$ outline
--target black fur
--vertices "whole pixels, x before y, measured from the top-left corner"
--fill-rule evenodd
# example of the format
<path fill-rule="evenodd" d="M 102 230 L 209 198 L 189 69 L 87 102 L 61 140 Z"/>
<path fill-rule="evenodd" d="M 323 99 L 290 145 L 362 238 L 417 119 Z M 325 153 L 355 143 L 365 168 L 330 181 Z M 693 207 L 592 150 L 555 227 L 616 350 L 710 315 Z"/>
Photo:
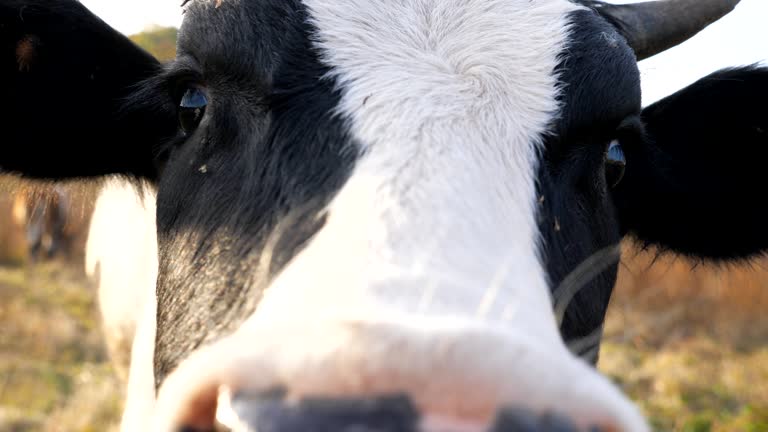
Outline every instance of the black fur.
<path fill-rule="evenodd" d="M 0 82 L 3 90 L 0 117 L 3 127 L 3 136 L 0 145 L 0 166 L 5 171 L 20 172 L 28 176 L 52 178 L 92 176 L 116 172 L 154 178 L 155 169 L 151 149 L 165 137 L 175 133 L 175 125 L 163 123 L 146 111 L 135 111 L 127 115 L 120 112 L 122 99 L 129 94 L 136 83 L 156 73 L 161 66 L 155 59 L 98 19 L 77 2 L 52 0 L 5 0 L 0 5 Z"/>
<path fill-rule="evenodd" d="M 750 258 L 768 249 L 768 202 L 762 196 L 762 190 L 768 179 L 765 163 L 768 158 L 768 67 L 749 67 L 719 71 L 672 95 L 646 108 L 642 115 L 647 135 L 644 139 L 630 142 L 624 147 L 628 162 L 625 179 L 616 190 L 614 196 L 621 222 L 622 233 L 629 233 L 647 245 L 701 259 L 738 260 Z"/>
<path fill-rule="evenodd" d="M 573 28 L 566 51 L 557 70 L 564 88 L 560 100 L 562 109 L 545 144 L 539 171 L 539 226 L 543 242 L 541 254 L 547 270 L 553 291 L 582 262 L 601 249 L 618 243 L 621 237 L 604 173 L 604 156 L 609 143 L 621 135 L 620 128 L 628 121 L 639 118 L 641 107 L 639 72 L 633 54 L 622 37 L 593 11 L 578 11 L 572 17 Z M 605 271 L 587 285 L 580 288 L 567 310 L 561 328 L 561 332 L 566 342 L 585 337 L 601 328 L 616 278 L 616 263 L 610 263 Z"/>

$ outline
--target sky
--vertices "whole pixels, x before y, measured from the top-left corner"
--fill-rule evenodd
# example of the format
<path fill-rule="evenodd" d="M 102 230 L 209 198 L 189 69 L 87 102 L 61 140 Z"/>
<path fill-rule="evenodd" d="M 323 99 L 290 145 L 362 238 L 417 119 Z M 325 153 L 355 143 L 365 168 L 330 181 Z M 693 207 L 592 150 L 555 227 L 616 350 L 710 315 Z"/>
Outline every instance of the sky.
<path fill-rule="evenodd" d="M 768 0 L 742 0 L 734 12 L 712 25 L 684 44 L 640 63 L 643 85 L 643 103 L 648 104 L 669 94 L 720 68 L 750 64 L 760 62 L 768 64 L 768 27 L 764 24 L 768 16 Z M 177 26 L 181 23 L 181 0 L 80 0 L 88 7 L 108 23 L 123 33 L 132 34 L 154 25 Z M 632 3 L 638 0 L 614 0 L 613 3 Z"/>

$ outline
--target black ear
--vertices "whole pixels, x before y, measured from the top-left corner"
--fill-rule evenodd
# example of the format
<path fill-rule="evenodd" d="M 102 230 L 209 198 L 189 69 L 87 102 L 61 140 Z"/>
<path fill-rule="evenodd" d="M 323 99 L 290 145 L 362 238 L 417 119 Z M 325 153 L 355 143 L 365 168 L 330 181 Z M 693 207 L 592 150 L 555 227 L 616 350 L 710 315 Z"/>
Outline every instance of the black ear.
<path fill-rule="evenodd" d="M 625 177 L 616 189 L 614 197 L 623 231 L 634 236 L 644 243 L 695 257 L 725 260 L 747 258 L 768 250 L 768 91 L 768 67 L 750 67 L 719 71 L 646 108 L 642 114 L 647 136 L 640 142 L 624 145 L 627 162 Z"/>
<path fill-rule="evenodd" d="M 93 176 L 113 173 L 152 178 L 155 174 L 153 150 L 160 140 L 173 133 L 175 125 L 151 112 L 123 110 L 126 98 L 140 82 L 158 73 L 161 67 L 154 58 L 100 20 L 75 0 L 5 0 L 0 3 L 0 120 L 0 171 L 15 172 L 31 177 L 54 178 Z"/>

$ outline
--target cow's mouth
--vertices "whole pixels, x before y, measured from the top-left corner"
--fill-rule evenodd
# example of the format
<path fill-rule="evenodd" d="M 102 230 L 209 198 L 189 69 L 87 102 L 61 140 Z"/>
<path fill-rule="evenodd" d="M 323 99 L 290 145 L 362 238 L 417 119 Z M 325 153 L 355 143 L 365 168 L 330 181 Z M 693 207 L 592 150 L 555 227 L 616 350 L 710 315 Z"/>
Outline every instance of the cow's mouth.
<path fill-rule="evenodd" d="M 517 409 L 502 410 L 490 425 L 474 424 L 453 419 L 422 416 L 408 397 L 404 395 L 397 395 L 363 399 L 306 399 L 298 401 L 290 401 L 285 398 L 285 393 L 280 391 L 258 395 L 222 391 L 219 397 L 215 423 L 212 430 L 216 432 L 254 432 L 259 431 L 292 432 L 306 431 L 317 432 L 484 432 L 577 432 L 581 430 L 563 417 L 548 414 L 536 415 L 528 411 Z M 594 426 L 588 432 L 603 432 L 607 429 Z"/>

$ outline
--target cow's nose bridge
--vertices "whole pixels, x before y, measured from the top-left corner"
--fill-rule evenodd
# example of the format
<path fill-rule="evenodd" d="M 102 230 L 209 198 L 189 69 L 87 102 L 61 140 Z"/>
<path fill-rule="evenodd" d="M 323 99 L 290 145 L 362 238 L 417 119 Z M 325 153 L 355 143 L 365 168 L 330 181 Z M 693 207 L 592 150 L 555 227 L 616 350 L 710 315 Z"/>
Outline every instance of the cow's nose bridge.
<path fill-rule="evenodd" d="M 213 423 L 222 391 L 257 394 L 283 388 L 288 400 L 348 398 L 367 399 L 394 394 L 407 395 L 422 419 L 447 419 L 451 422 L 476 425 L 476 430 L 486 430 L 504 408 L 522 409 L 538 415 L 553 413 L 569 419 L 582 430 L 594 426 L 613 431 L 646 431 L 645 423 L 635 407 L 607 380 L 562 348 L 539 343 L 522 333 L 457 322 L 434 320 L 418 322 L 371 322 L 363 318 L 324 322 L 298 322 L 277 326 L 253 322 L 227 338 L 194 354 L 169 376 L 161 388 L 155 414 L 153 430 L 170 431 L 189 424 L 203 429 Z"/>

